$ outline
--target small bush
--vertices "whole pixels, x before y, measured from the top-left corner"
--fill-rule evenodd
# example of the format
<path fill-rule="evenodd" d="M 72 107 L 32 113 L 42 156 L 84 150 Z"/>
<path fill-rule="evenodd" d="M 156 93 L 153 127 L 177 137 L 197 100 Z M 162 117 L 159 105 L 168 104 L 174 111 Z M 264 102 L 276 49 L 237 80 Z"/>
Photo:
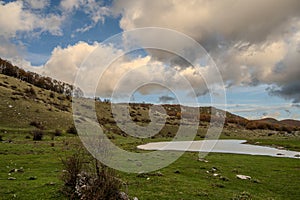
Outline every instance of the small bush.
<path fill-rule="evenodd" d="M 41 141 L 43 137 L 44 134 L 42 130 L 36 130 L 32 132 L 34 142 L 35 141 Z"/>
<path fill-rule="evenodd" d="M 54 92 L 50 92 L 50 98 L 55 98 L 55 96 Z"/>
<path fill-rule="evenodd" d="M 37 95 L 36 92 L 33 87 L 29 87 L 31 88 L 27 88 L 26 87 L 25 92 L 27 95 L 28 96 L 32 98 L 36 98 Z"/>
<path fill-rule="evenodd" d="M 68 133 L 76 135 L 77 134 L 77 130 L 75 126 L 74 125 L 68 128 L 70 129 L 67 130 L 67 134 Z"/>
<path fill-rule="evenodd" d="M 54 136 L 62 136 L 62 131 L 58 129 L 56 129 L 54 133 Z"/>
<path fill-rule="evenodd" d="M 30 121 L 30 126 L 33 126 L 37 128 L 42 130 L 43 128 L 44 130 L 44 127 L 41 122 L 36 121 L 32 121 L 31 123 Z"/>
<path fill-rule="evenodd" d="M 0 141 L 3 141 L 3 137 L 4 136 L 0 135 Z"/>

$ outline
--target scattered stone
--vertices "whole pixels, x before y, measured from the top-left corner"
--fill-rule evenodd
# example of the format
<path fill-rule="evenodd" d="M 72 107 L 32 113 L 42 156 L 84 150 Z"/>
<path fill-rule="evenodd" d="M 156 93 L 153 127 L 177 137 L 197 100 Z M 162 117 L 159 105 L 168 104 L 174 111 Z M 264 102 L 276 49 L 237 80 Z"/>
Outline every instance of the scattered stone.
<path fill-rule="evenodd" d="M 14 168 L 10 170 L 9 173 L 12 173 L 17 171 L 18 170 Z"/>
<path fill-rule="evenodd" d="M 138 200 L 138 198 L 136 197 L 134 197 L 133 200 Z"/>
<path fill-rule="evenodd" d="M 29 180 L 36 180 L 38 178 L 36 176 L 32 176 L 27 179 Z"/>
<path fill-rule="evenodd" d="M 215 167 L 212 167 L 211 171 L 214 172 L 218 171 L 219 170 Z"/>
<path fill-rule="evenodd" d="M 128 196 L 125 192 L 119 192 L 119 199 L 122 200 L 130 200 Z"/>
<path fill-rule="evenodd" d="M 250 176 L 242 175 L 237 175 L 235 176 L 239 179 L 245 180 L 249 180 L 252 178 Z"/>
<path fill-rule="evenodd" d="M 212 175 L 215 177 L 219 176 L 219 174 L 215 173 Z"/>
<path fill-rule="evenodd" d="M 202 158 L 199 158 L 198 161 L 206 163 L 210 162 Z"/>
<path fill-rule="evenodd" d="M 24 173 L 24 170 L 22 166 L 20 169 L 17 169 L 17 172 L 22 173 Z"/>
<path fill-rule="evenodd" d="M 8 177 L 8 180 L 16 180 L 16 178 L 14 177 Z"/>
<path fill-rule="evenodd" d="M 260 180 L 256 179 L 252 179 L 252 182 L 255 183 L 261 183 Z"/>
<path fill-rule="evenodd" d="M 20 172 L 18 173 L 23 173 L 24 171 L 23 167 L 22 167 L 19 169 L 14 168 L 9 171 L 9 173 Z"/>
<path fill-rule="evenodd" d="M 139 172 L 137 176 L 137 177 L 142 178 L 147 178 L 148 177 L 146 173 L 140 172 Z"/>
<path fill-rule="evenodd" d="M 50 182 L 45 184 L 47 186 L 53 186 L 57 184 L 54 182 Z"/>
<path fill-rule="evenodd" d="M 159 171 L 154 174 L 156 176 L 163 176 L 163 174 Z"/>
<path fill-rule="evenodd" d="M 150 180 L 150 178 L 148 176 L 146 180 Z"/>

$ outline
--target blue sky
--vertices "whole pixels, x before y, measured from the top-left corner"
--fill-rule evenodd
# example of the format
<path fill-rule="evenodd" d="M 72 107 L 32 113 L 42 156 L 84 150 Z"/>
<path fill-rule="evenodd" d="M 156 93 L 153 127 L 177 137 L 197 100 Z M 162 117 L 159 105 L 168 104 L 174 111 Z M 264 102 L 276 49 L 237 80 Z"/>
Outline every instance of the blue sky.
<path fill-rule="evenodd" d="M 151 1 L 115 0 L 104 1 L 100 0 L 5 0 L 0 2 L 0 57 L 11 61 L 20 67 L 68 82 L 72 82 L 83 61 L 96 49 L 107 57 L 116 55 L 117 50 L 101 43 L 108 38 L 122 32 L 145 27 L 158 27 L 171 29 L 184 34 L 192 38 L 204 47 L 219 68 L 226 88 L 227 110 L 248 118 L 274 117 L 278 119 L 283 119 L 287 118 L 300 119 L 299 103 L 300 99 L 300 63 L 299 59 L 300 45 L 300 3 L 296 0 L 274 2 L 269 0 L 263 1 L 235 1 L 225 4 L 220 1 L 211 1 L 204 4 L 204 0 L 194 1 L 175 1 L 167 0 L 163 1 L 155 0 Z M 139 66 L 157 67 L 157 77 L 174 69 L 181 75 L 185 75 L 197 92 L 204 94 L 197 97 L 199 104 L 204 105 L 209 105 L 211 101 L 210 96 L 206 91 L 200 76 L 195 77 L 199 71 L 206 76 L 213 76 L 210 72 L 210 66 L 205 66 L 197 70 L 176 56 L 148 50 L 142 50 L 123 57 L 114 62 L 116 66 L 106 71 L 107 75 L 103 88 L 98 91 L 99 96 L 107 97 L 116 82 L 116 76 L 122 76 Z M 156 103 L 177 103 L 175 97 L 171 91 L 150 87 L 144 90 L 138 91 L 133 94 L 135 100 Z M 88 72 L 89 76 L 93 76 L 93 70 L 99 70 L 96 66 Z M 174 41 L 173 46 L 179 47 L 183 45 L 178 41 Z M 135 80 L 136 76 L 130 75 L 129 80 Z M 224 109 L 225 105 L 214 105 Z M 186 88 L 181 88 L 183 95 Z M 101 69 L 101 60 L 99 64 Z"/>

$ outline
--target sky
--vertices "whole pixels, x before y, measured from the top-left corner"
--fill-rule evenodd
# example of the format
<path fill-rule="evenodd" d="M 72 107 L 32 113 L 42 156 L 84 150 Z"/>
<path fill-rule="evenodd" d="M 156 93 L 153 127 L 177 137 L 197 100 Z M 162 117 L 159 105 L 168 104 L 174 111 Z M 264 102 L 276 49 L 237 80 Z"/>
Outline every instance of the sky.
<path fill-rule="evenodd" d="M 122 85 L 123 89 L 118 96 L 118 102 L 128 98 L 132 101 L 158 103 L 184 103 L 191 98 L 187 92 L 191 89 L 183 83 L 183 77 L 190 82 L 190 86 L 194 91 L 199 105 L 211 105 L 225 109 L 239 115 L 252 119 L 271 117 L 278 119 L 300 119 L 300 1 L 296 0 L 226 0 L 222 1 L 216 0 L 163 0 L 45 0 L 1 0 L 0 5 L 0 57 L 8 60 L 20 67 L 73 84 L 76 77 L 82 80 L 99 80 L 99 71 L 103 72 L 95 94 L 103 98 L 108 98 L 113 94 L 117 84 Z M 132 52 L 126 52 L 124 47 L 119 50 L 118 46 L 126 46 L 130 42 L 135 41 L 122 32 L 146 27 L 157 27 L 175 31 L 198 42 L 206 52 L 202 54 L 192 55 L 185 43 L 180 40 L 174 39 L 171 43 L 165 44 L 168 48 L 181 49 L 187 55 L 194 56 L 194 62 L 188 62 L 178 55 L 151 49 L 143 49 Z M 213 93 L 205 83 L 214 78 L 214 85 L 221 85 L 225 90 L 226 104 L 211 101 L 212 96 L 218 97 L 218 92 Z M 162 81 L 160 86 L 153 84 L 146 85 L 135 88 L 138 81 L 150 80 L 149 76 L 154 80 Z M 167 41 L 171 38 L 159 34 L 152 38 L 152 43 Z M 94 54 L 93 66 L 87 69 L 81 67 Z M 118 44 L 111 44 L 105 41 L 119 33 Z M 218 69 L 223 81 L 215 80 L 214 64 Z M 141 41 L 151 35 L 151 31 L 139 35 L 137 39 Z M 104 66 L 104 60 L 113 60 L 110 67 Z M 213 64 L 205 59 L 207 54 L 213 60 Z M 183 102 L 178 100 L 178 95 L 184 96 Z M 129 88 L 135 90 L 129 94 Z M 171 85 L 176 91 L 170 89 Z"/>

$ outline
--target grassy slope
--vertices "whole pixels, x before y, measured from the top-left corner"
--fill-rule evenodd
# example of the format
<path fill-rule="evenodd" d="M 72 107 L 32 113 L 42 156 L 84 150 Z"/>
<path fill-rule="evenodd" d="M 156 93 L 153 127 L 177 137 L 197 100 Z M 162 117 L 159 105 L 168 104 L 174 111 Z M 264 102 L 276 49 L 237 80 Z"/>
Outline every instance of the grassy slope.
<path fill-rule="evenodd" d="M 59 109 L 59 106 L 70 106 L 70 102 L 66 100 L 59 100 L 58 97 L 65 98 L 61 95 L 54 92 L 54 98 L 50 98 L 50 91 L 45 90 L 11 77 L 0 74 L 0 120 L 0 127 L 8 129 L 13 128 L 19 128 L 23 129 L 30 128 L 29 124 L 33 121 L 41 122 L 45 127 L 47 129 L 66 129 L 72 122 L 72 117 L 71 112 L 63 111 Z M 25 89 L 32 87 L 36 93 L 36 98 L 27 97 L 30 96 L 25 94 Z"/>

